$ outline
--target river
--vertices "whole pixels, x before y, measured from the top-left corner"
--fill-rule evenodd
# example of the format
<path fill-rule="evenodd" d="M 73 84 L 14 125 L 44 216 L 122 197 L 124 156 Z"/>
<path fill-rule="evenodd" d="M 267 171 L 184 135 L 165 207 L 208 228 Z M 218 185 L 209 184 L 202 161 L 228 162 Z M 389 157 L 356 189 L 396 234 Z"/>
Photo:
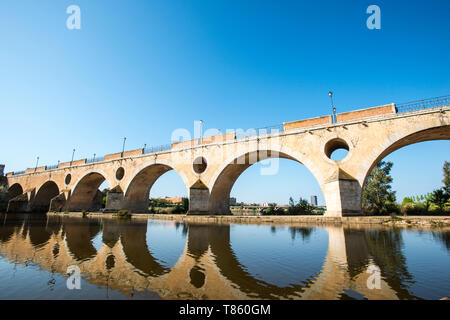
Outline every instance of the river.
<path fill-rule="evenodd" d="M 0 214 L 0 299 L 439 299 L 450 296 L 450 232 L 446 229 L 414 229 L 356 225 L 352 226 L 303 224 L 289 225 L 218 224 L 187 223 L 165 220 L 93 218 L 23 214 Z M 70 271 L 74 266 L 80 270 L 79 290 Z"/>

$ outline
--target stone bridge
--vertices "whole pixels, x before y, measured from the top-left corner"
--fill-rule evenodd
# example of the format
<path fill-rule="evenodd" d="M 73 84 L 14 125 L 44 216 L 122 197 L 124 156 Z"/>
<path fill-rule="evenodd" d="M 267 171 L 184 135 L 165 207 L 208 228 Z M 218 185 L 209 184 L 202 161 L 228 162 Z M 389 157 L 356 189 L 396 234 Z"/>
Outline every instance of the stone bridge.
<path fill-rule="evenodd" d="M 150 190 L 157 179 L 168 171 L 175 170 L 181 177 L 188 191 L 189 203 L 189 214 L 200 214 L 223 215 L 230 214 L 229 204 L 230 192 L 238 177 L 249 167 L 256 162 L 269 159 L 271 165 L 266 168 L 268 174 L 276 172 L 278 158 L 290 159 L 302 164 L 309 169 L 319 184 L 324 195 L 327 209 L 326 216 L 339 217 L 345 215 L 356 215 L 361 213 L 361 192 L 368 174 L 379 161 L 394 151 L 405 146 L 424 141 L 450 139 L 450 96 L 400 106 L 392 104 L 338 114 L 334 124 L 330 115 L 321 117 L 284 123 L 278 132 L 259 132 L 252 134 L 248 132 L 243 137 L 234 132 L 173 143 L 165 150 L 154 152 L 141 149 L 110 154 L 95 161 L 84 159 L 61 163 L 56 167 L 42 167 L 30 168 L 23 172 L 7 174 L 9 197 L 8 212 L 99 210 L 101 206 L 101 197 L 98 188 L 106 180 L 111 188 L 107 196 L 106 209 L 111 211 L 125 209 L 134 212 L 147 212 Z M 348 149 L 348 155 L 342 160 L 332 160 L 331 155 L 338 149 Z"/>

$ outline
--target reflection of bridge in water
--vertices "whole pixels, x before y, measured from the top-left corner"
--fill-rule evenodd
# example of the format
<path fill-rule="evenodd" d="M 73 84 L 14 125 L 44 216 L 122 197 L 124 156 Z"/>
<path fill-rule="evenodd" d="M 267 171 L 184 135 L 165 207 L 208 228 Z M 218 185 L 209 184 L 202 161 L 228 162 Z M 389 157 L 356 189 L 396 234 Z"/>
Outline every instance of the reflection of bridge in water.
<path fill-rule="evenodd" d="M 151 290 L 165 299 L 335 299 L 348 297 L 349 292 L 356 292 L 368 299 L 406 299 L 416 298 L 408 292 L 406 283 L 410 279 L 399 250 L 401 239 L 395 231 L 346 229 L 340 226 L 324 226 L 328 234 L 328 250 L 321 270 L 301 283 L 281 287 L 253 277 L 241 263 L 230 245 L 230 225 L 208 225 L 196 224 L 182 225 L 188 233 L 186 244 L 180 257 L 172 268 L 164 266 L 151 254 L 146 241 L 147 221 L 134 221 L 130 223 L 109 219 L 85 219 L 70 217 L 48 216 L 44 221 L 34 216 L 17 217 L 9 215 L 2 217 L 0 232 L 0 254 L 19 263 L 32 262 L 39 263 L 42 269 L 66 275 L 68 265 L 78 265 L 82 273 L 90 276 L 85 279 L 91 283 L 119 290 L 127 295 L 134 291 Z M 367 280 L 370 275 L 366 269 L 374 264 L 382 270 L 381 290 L 367 288 Z M 97 250 L 92 241 L 101 231 L 103 245 Z M 310 233 L 311 227 L 301 227 L 296 231 Z"/>

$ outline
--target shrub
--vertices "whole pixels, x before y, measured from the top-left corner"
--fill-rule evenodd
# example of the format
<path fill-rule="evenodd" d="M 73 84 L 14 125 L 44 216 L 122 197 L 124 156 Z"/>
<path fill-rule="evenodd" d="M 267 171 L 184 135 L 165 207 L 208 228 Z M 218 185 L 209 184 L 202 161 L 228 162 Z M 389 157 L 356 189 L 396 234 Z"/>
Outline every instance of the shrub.
<path fill-rule="evenodd" d="M 181 214 L 186 213 L 186 211 L 184 207 L 185 206 L 183 206 L 179 204 L 177 204 L 173 209 L 172 207 L 171 213 L 174 214 Z"/>
<path fill-rule="evenodd" d="M 296 204 L 292 197 L 290 197 L 289 201 L 288 214 L 291 215 L 302 215 L 313 214 L 315 207 L 309 204 L 307 200 L 300 198 L 300 199 Z"/>
<path fill-rule="evenodd" d="M 385 208 L 386 212 L 392 214 L 392 213 L 399 214 L 401 213 L 401 206 L 394 202 L 388 202 L 387 204 L 386 202 Z"/>
<path fill-rule="evenodd" d="M 262 209 L 261 211 L 261 215 L 284 215 L 286 213 L 284 209 L 282 208 L 278 208 L 274 206 L 270 206 L 270 207 Z"/>
<path fill-rule="evenodd" d="M 132 216 L 130 211 L 128 210 L 119 210 L 116 215 L 117 217 L 122 218 L 131 218 L 131 216 Z"/>
<path fill-rule="evenodd" d="M 401 214 L 405 216 L 414 215 L 423 215 L 428 213 L 428 212 L 425 207 L 421 204 L 413 203 L 407 203 L 401 207 Z"/>

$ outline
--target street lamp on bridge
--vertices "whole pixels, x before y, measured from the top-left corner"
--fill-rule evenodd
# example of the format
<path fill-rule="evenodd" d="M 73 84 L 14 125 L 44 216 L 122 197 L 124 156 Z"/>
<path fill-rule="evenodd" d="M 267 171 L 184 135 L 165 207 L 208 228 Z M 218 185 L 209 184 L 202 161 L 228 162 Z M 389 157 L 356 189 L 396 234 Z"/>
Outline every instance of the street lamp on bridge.
<path fill-rule="evenodd" d="M 336 123 L 337 122 L 336 113 L 336 109 L 333 104 L 333 100 L 332 98 L 333 92 L 331 91 L 329 91 L 330 101 L 331 101 L 332 115 L 332 123 Z"/>
<path fill-rule="evenodd" d="M 71 167 L 73 162 L 74 156 L 74 154 L 76 149 L 73 149 L 72 158 L 70 164 Z"/>
<path fill-rule="evenodd" d="M 123 143 L 123 147 L 121 157 L 123 157 L 124 153 L 126 138 L 127 137 L 122 138 L 124 139 Z"/>

